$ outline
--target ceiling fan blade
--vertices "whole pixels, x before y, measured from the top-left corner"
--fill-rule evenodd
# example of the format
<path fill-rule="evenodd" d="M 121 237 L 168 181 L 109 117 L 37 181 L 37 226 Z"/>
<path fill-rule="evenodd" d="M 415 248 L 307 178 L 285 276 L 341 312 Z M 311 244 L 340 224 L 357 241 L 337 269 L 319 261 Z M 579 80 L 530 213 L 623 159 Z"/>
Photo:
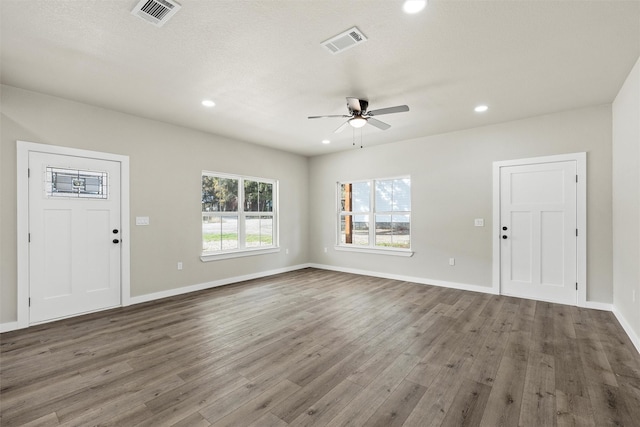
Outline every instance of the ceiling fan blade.
<path fill-rule="evenodd" d="M 362 111 L 362 107 L 360 103 L 360 99 L 352 97 L 347 97 L 347 104 L 350 110 L 359 112 Z"/>
<path fill-rule="evenodd" d="M 325 115 L 323 116 L 309 116 L 308 119 L 329 118 L 342 118 L 351 117 L 347 115 Z"/>
<path fill-rule="evenodd" d="M 350 121 L 346 121 L 339 127 L 333 132 L 335 133 L 339 133 L 343 131 L 347 126 L 349 122 Z"/>
<path fill-rule="evenodd" d="M 382 130 L 385 130 L 391 127 L 389 124 L 383 122 L 373 118 L 368 118 L 367 120 L 368 124 L 369 124 Z"/>
<path fill-rule="evenodd" d="M 400 106 L 399 106 L 384 108 L 376 110 L 370 111 L 367 114 L 371 116 L 375 116 L 379 115 L 410 111 L 407 105 L 402 105 Z"/>

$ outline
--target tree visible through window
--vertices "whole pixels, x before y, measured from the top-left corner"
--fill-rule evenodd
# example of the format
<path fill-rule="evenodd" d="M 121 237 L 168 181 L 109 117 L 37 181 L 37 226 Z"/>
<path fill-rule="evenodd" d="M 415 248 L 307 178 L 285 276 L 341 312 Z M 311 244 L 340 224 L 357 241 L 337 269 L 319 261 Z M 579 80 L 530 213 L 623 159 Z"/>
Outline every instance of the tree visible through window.
<path fill-rule="evenodd" d="M 383 179 L 353 182 L 339 183 L 339 232 L 338 245 L 358 247 L 396 248 L 409 249 L 411 245 L 410 227 L 411 219 L 411 203 L 410 178 Z"/>
<path fill-rule="evenodd" d="M 204 172 L 202 176 L 202 248 L 203 254 L 211 254 L 277 246 L 276 240 L 275 213 L 275 201 L 276 181 L 272 180 L 226 175 Z"/>

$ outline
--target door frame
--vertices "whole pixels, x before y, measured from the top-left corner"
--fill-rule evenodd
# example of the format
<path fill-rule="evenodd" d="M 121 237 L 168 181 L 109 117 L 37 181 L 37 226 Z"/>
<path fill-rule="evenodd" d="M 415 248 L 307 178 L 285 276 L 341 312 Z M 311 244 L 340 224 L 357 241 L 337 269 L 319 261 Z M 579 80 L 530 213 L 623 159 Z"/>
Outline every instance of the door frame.
<path fill-rule="evenodd" d="M 29 152 L 37 152 L 77 157 L 83 157 L 111 161 L 120 162 L 121 186 L 120 192 L 121 226 L 122 236 L 126 236 L 121 243 L 121 275 L 120 279 L 121 291 L 121 306 L 127 306 L 131 304 L 130 289 L 130 212 L 129 189 L 130 181 L 128 156 L 31 142 L 17 140 L 17 302 L 17 329 L 25 328 L 30 326 L 29 315 L 29 244 L 28 240 L 29 228 Z"/>
<path fill-rule="evenodd" d="M 501 253 L 500 226 L 501 222 L 500 209 L 501 167 L 572 161 L 576 161 L 576 171 L 578 178 L 576 193 L 577 203 L 576 209 L 578 234 L 577 239 L 577 271 L 578 291 L 577 306 L 584 308 L 587 304 L 587 207 L 586 203 L 587 189 L 587 159 L 586 152 L 564 154 L 493 162 L 493 222 L 492 243 L 493 247 L 492 264 L 493 269 L 492 280 L 493 293 L 501 295 Z"/>

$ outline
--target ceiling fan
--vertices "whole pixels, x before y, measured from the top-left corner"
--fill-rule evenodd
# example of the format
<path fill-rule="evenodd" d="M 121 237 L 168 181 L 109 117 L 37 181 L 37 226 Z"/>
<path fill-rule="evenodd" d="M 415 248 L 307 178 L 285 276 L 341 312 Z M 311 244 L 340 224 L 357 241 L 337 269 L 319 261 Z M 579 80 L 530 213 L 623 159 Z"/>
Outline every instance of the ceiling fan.
<path fill-rule="evenodd" d="M 374 116 L 409 111 L 409 107 L 404 105 L 368 111 L 368 100 L 360 99 L 353 97 L 346 97 L 349 114 L 341 115 L 309 116 L 308 119 L 327 118 L 347 118 L 347 121 L 334 131 L 336 133 L 342 132 L 348 124 L 355 128 L 360 128 L 367 124 L 367 123 L 382 130 L 390 129 L 390 125 L 374 118 Z"/>

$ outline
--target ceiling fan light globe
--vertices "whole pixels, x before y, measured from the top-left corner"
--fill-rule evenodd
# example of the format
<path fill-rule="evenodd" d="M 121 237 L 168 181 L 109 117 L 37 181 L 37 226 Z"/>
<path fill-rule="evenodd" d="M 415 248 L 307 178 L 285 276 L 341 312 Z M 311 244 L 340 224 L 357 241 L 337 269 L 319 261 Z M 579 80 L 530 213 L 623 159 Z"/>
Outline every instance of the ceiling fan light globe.
<path fill-rule="evenodd" d="M 364 118 L 360 117 L 355 117 L 349 120 L 349 124 L 354 128 L 360 128 L 364 126 L 367 122 L 368 121 Z"/>

